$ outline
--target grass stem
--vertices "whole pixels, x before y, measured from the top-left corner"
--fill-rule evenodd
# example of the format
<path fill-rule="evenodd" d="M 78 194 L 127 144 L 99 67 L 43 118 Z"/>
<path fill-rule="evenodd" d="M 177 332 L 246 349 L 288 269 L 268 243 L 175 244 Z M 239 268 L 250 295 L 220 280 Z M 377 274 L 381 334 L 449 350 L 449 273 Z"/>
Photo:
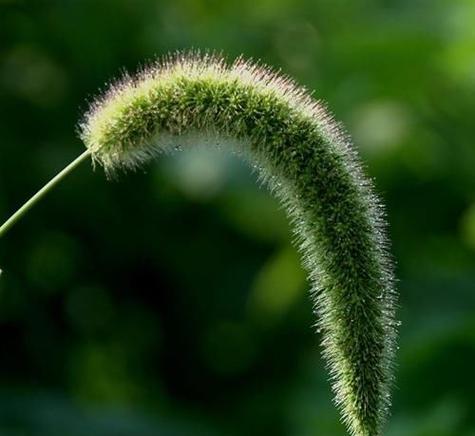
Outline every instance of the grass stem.
<path fill-rule="evenodd" d="M 79 156 L 72 162 L 62 170 L 45 185 L 35 194 L 21 207 L 2 225 L 0 227 L 0 238 L 20 219 L 40 200 L 66 176 L 85 160 L 90 156 L 90 151 L 87 150 Z"/>

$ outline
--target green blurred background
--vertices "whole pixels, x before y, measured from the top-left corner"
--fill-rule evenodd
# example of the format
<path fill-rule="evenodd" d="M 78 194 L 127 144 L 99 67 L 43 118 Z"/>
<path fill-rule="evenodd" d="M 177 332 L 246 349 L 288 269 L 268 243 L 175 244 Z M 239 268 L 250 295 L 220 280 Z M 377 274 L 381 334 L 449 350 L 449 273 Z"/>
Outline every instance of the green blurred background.
<path fill-rule="evenodd" d="M 82 166 L 0 242 L 0 264 L 5 271 L 0 281 L 0 436 L 255 435 L 292 436 L 344 436 L 332 403 L 327 374 L 321 361 L 307 286 L 284 214 L 243 163 L 226 152 L 206 149 L 198 147 L 161 159 L 138 172 L 107 182 L 101 169 Z M 76 125 L 92 96 L 111 78 L 170 51 L 200 47 L 260 59 L 290 75 L 325 100 L 353 137 L 387 207 L 401 294 L 399 316 L 402 321 L 393 412 L 386 435 L 431 436 L 475 436 L 475 146 L 475 2 L 471 0 L 104 0 L 0 0 L 0 216 L 6 218 L 33 192 L 84 149 L 76 133 Z"/>

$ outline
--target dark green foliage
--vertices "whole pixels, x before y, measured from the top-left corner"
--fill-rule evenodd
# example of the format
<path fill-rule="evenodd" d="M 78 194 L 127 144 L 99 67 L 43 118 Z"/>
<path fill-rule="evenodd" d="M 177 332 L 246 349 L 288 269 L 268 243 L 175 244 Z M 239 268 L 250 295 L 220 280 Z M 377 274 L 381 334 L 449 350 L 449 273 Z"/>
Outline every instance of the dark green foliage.
<path fill-rule="evenodd" d="M 393 286 L 391 262 L 387 253 L 383 213 L 368 181 L 363 175 L 351 143 L 321 106 L 290 81 L 260 67 L 239 60 L 230 66 L 213 56 L 181 55 L 147 69 L 135 78 L 126 77 L 93 104 L 81 127 L 81 136 L 96 162 L 101 163 L 109 174 L 119 168 L 136 168 L 150 158 L 174 146 L 178 146 L 199 135 L 225 142 L 231 138 L 240 144 L 239 151 L 259 166 L 260 175 L 283 203 L 293 224 L 312 287 L 312 295 L 318 319 L 317 324 L 323 335 L 323 350 L 331 375 L 336 402 L 351 434 L 359 436 L 380 436 L 389 405 L 394 341 L 396 331 L 394 317 L 395 296 Z"/>

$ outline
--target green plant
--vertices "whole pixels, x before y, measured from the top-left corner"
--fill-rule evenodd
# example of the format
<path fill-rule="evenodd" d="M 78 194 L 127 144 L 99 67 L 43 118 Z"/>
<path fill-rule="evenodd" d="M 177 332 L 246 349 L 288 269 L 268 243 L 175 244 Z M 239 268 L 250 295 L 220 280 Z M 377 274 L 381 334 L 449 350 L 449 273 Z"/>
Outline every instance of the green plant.
<path fill-rule="evenodd" d="M 88 150 L 57 176 L 0 228 L 0 236 L 58 181 L 89 155 L 110 174 L 121 168 L 135 168 L 164 151 L 200 135 L 238 145 L 238 151 L 257 165 L 259 174 L 283 204 L 293 225 L 312 288 L 312 296 L 318 318 L 317 324 L 323 335 L 323 353 L 330 371 L 335 399 L 350 433 L 359 436 L 379 436 L 388 411 L 396 330 L 392 264 L 388 255 L 382 207 L 374 195 L 371 185 L 364 176 L 350 141 L 321 105 L 290 80 L 257 65 L 239 59 L 230 66 L 215 56 L 194 54 L 171 57 L 144 70 L 135 77 L 126 76 L 93 103 L 80 126 L 80 135 Z"/>

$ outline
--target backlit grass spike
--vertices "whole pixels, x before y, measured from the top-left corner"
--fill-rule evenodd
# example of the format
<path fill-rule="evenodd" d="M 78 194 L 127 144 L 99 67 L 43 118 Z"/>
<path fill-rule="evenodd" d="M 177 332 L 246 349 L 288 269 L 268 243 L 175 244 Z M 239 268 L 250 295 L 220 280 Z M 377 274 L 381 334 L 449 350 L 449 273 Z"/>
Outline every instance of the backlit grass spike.
<path fill-rule="evenodd" d="M 329 370 L 336 403 L 350 434 L 356 436 L 380 436 L 388 413 L 396 328 L 394 315 L 396 302 L 383 210 L 362 170 L 350 140 L 321 104 L 291 80 L 261 65 L 241 59 L 229 64 L 221 57 L 207 54 L 190 53 L 174 55 L 143 69 L 135 76 L 125 75 L 93 103 L 80 125 L 80 135 L 88 150 L 77 162 L 89 155 L 111 175 L 122 169 L 137 168 L 171 147 L 193 143 L 193 138 L 208 138 L 232 145 L 258 168 L 259 174 L 284 205 L 298 240 L 304 266 L 308 272 L 318 329 L 322 332 L 323 354 Z"/>

